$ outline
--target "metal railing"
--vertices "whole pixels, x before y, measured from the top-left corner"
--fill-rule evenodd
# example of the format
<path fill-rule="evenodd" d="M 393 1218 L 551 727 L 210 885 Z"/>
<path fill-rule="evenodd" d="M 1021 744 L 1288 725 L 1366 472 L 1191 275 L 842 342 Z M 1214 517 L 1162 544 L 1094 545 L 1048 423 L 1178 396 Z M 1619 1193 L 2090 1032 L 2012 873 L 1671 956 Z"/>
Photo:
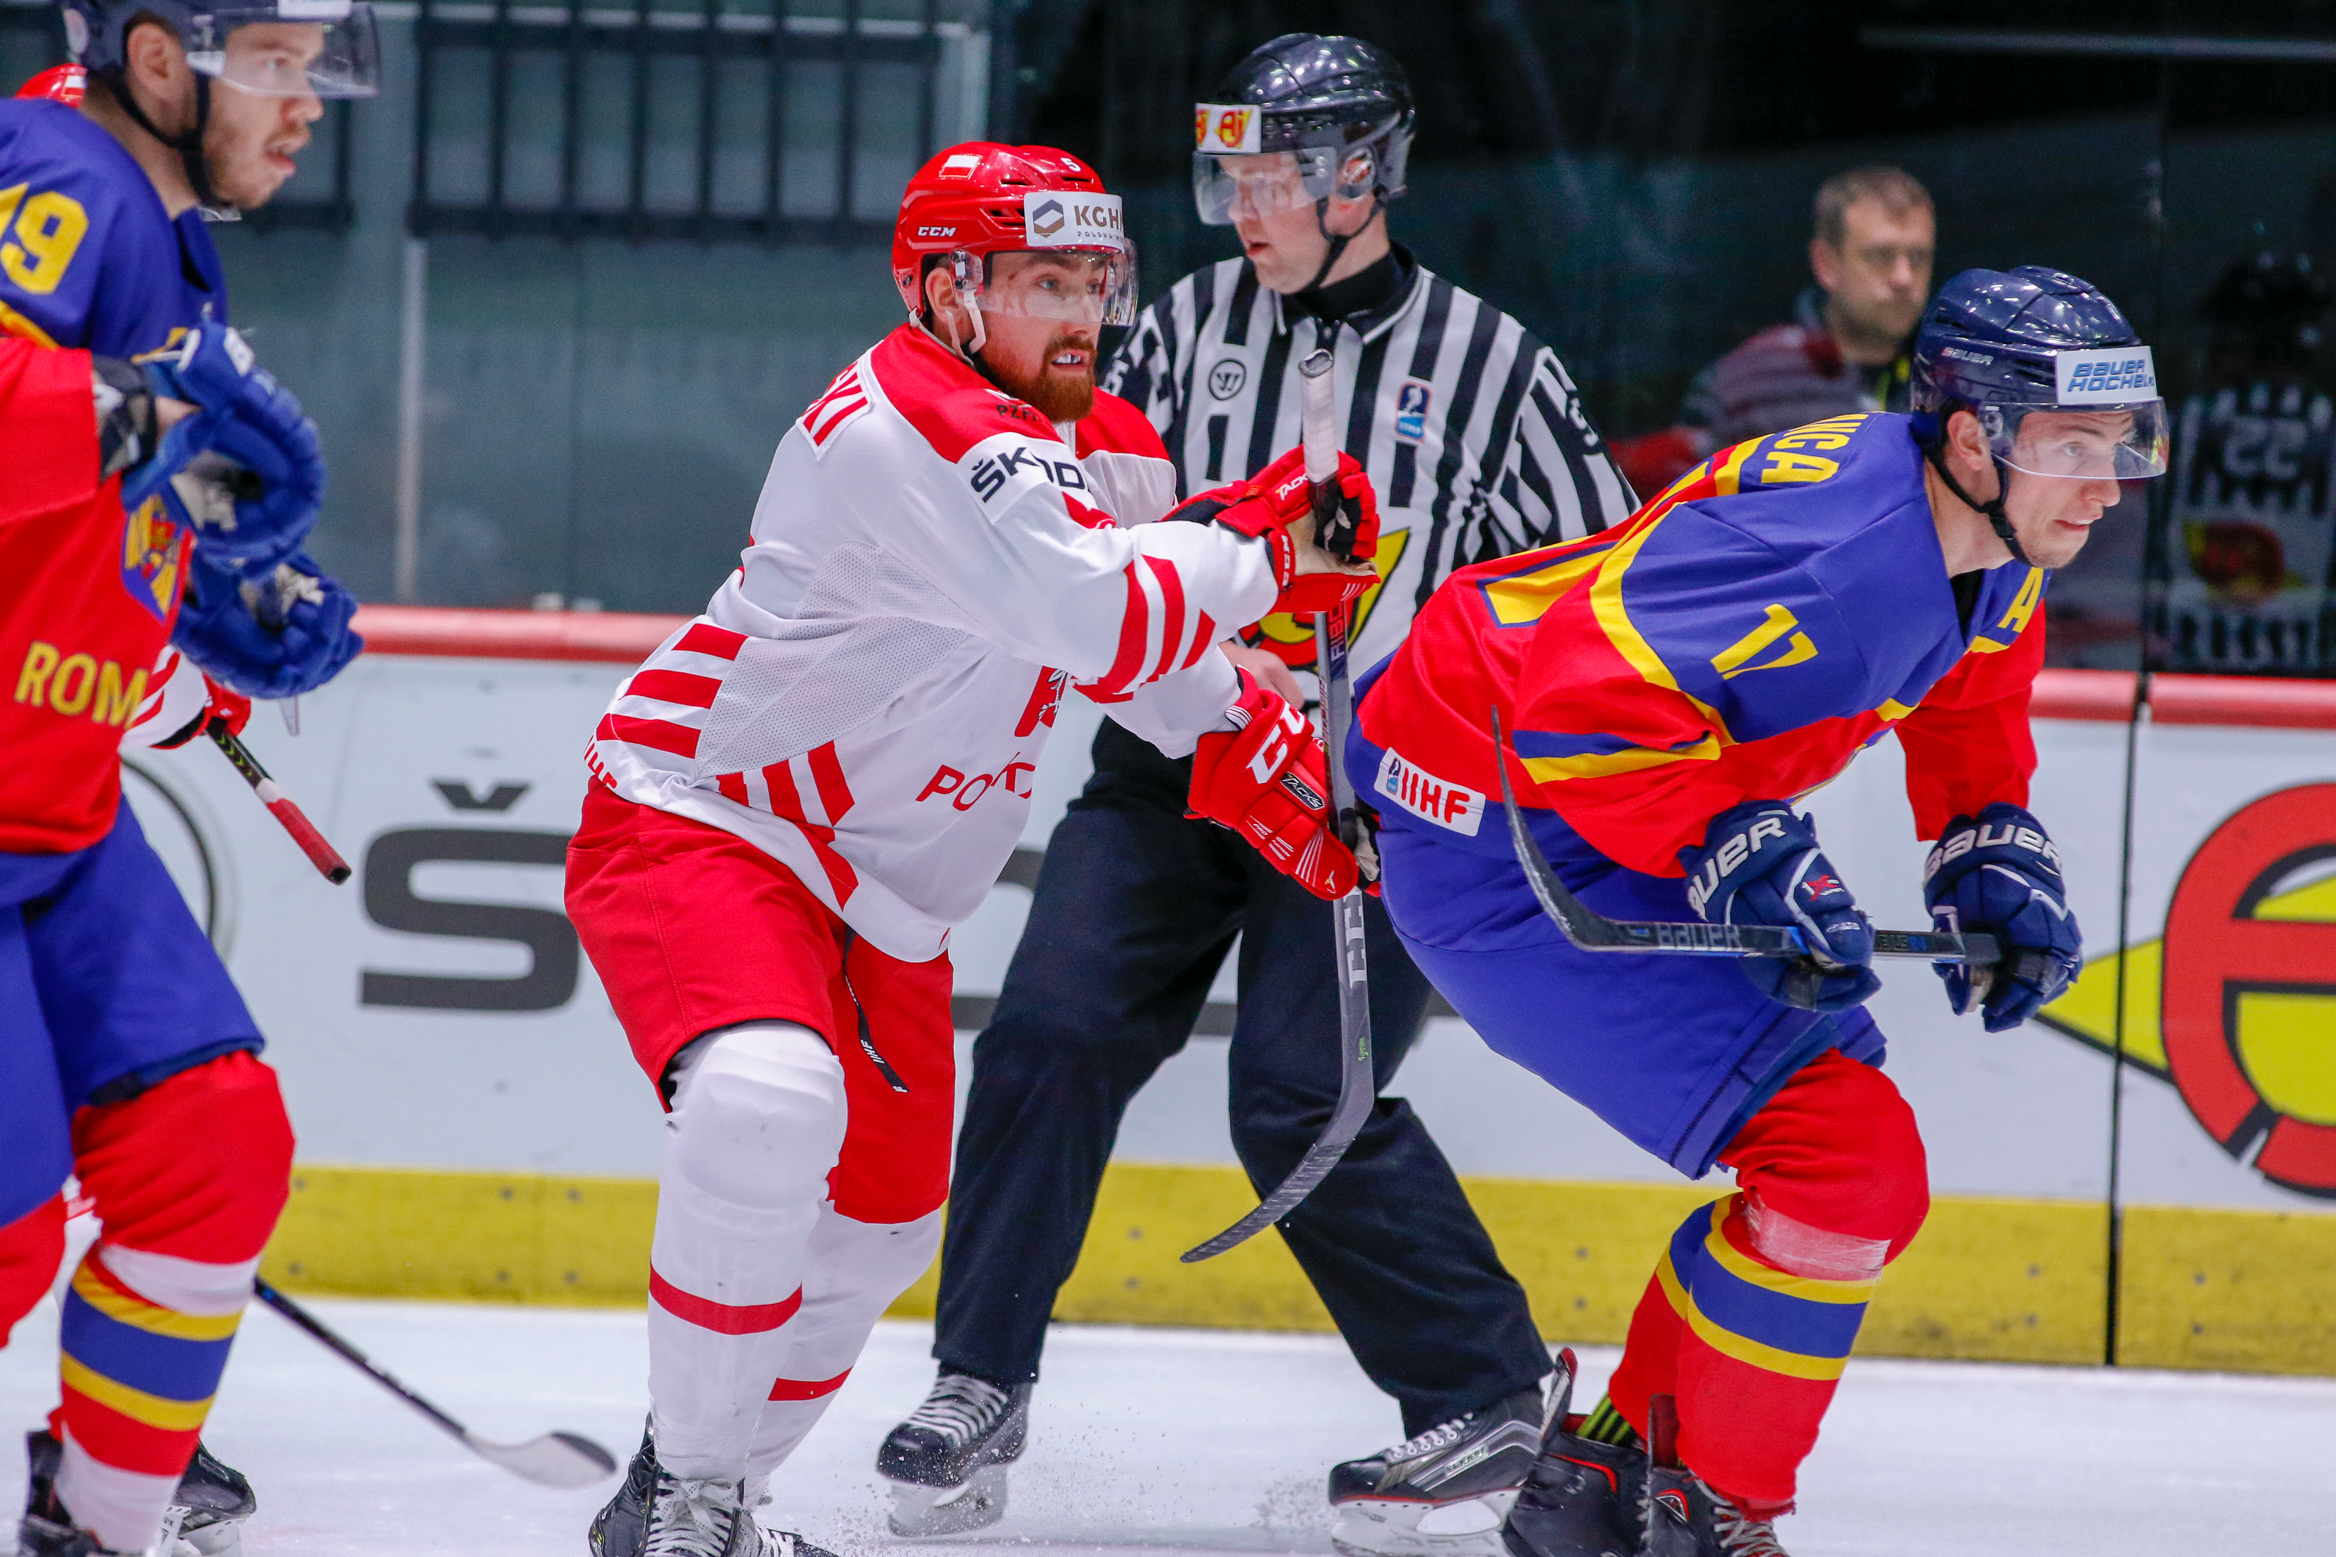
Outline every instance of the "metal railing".
<path fill-rule="evenodd" d="M 719 241 L 881 241 L 901 183 L 938 145 L 979 132 L 987 104 L 987 6 L 962 0 L 907 0 L 884 9 L 865 0 L 839 0 L 829 14 L 804 14 L 789 0 L 747 10 L 748 0 L 704 0 L 690 9 L 659 9 L 648 0 L 626 7 L 421 2 L 415 19 L 418 68 L 411 233 Z"/>

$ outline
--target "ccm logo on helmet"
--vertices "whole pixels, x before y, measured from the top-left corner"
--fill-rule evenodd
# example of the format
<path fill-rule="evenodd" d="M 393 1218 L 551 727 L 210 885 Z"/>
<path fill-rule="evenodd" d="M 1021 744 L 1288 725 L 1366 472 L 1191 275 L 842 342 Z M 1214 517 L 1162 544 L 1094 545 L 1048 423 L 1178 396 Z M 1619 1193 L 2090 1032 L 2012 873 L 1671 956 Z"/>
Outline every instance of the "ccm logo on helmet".
<path fill-rule="evenodd" d="M 969 777 L 946 765 L 939 767 L 916 798 L 919 803 L 935 795 L 950 797 L 953 809 L 967 812 L 994 787 L 1002 787 L 1017 797 L 1027 798 L 1032 792 L 1024 775 L 1035 772 L 1034 764 L 1017 760 L 1008 763 L 995 774 L 980 774 Z"/>
<path fill-rule="evenodd" d="M 921 238 L 947 238 L 955 235 L 957 230 L 954 226 L 940 226 L 928 225 L 917 228 L 917 236 Z"/>

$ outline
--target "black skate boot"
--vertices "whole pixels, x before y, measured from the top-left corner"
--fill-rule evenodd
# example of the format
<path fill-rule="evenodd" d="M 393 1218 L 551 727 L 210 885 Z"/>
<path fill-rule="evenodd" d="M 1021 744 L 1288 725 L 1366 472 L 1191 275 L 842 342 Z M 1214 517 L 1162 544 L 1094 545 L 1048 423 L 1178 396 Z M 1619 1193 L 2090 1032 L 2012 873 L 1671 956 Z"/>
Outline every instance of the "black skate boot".
<path fill-rule="evenodd" d="M 1544 1408 L 1542 1392 L 1534 1387 L 1447 1422 L 1370 1457 L 1338 1464 L 1330 1473 L 1328 1495 L 1334 1514 L 1332 1545 L 1352 1557 L 1505 1557 L 1500 1531 L 1534 1463 Z"/>
<path fill-rule="evenodd" d="M 889 1527 L 895 1535 L 912 1537 L 960 1534 L 995 1524 L 1004 1516 L 1007 1496 L 1005 1467 L 1020 1456 L 1026 1444 L 1031 1384 L 1025 1383 L 1008 1390 L 944 1368 L 924 1403 L 889 1435 L 879 1450 L 876 1469 L 893 1484 Z"/>
<path fill-rule="evenodd" d="M 166 1557 L 179 1557 L 170 1540 L 174 1537 L 200 1557 L 241 1557 L 240 1528 L 256 1510 L 256 1497 L 247 1478 L 215 1457 L 200 1440 L 178 1487 L 164 1521 L 164 1539 L 158 1550 Z"/>
<path fill-rule="evenodd" d="M 119 1553 L 100 1544 L 95 1536 L 77 1525 L 56 1495 L 54 1484 L 61 1452 L 58 1440 L 43 1430 L 27 1433 L 27 1448 L 31 1466 L 26 1509 L 18 1533 L 18 1557 L 143 1557 L 143 1554 Z"/>
<path fill-rule="evenodd" d="M 256 1511 L 256 1497 L 247 1478 L 215 1457 L 200 1441 L 165 1514 L 161 1539 L 155 1550 L 163 1557 L 241 1557 L 240 1525 Z M 44 1429 L 26 1435 L 29 1461 L 28 1511 L 45 1496 L 53 1500 L 53 1485 L 61 1459 L 61 1443 Z"/>
<path fill-rule="evenodd" d="M 617 1492 L 594 1519 L 587 1534 L 590 1557 L 837 1557 L 792 1532 L 773 1532 L 761 1528 L 744 1505 L 742 1483 L 717 1480 L 684 1480 L 665 1473 L 656 1456 L 652 1420 Z"/>
<path fill-rule="evenodd" d="M 1675 1450 L 1676 1414 L 1671 1396 L 1655 1396 L 1650 1403 L 1651 1463 L 1641 1504 L 1644 1557 L 1790 1557 L 1778 1541 L 1771 1521 L 1753 1519 L 1678 1463 Z"/>
<path fill-rule="evenodd" d="M 1640 1502 L 1644 1495 L 1648 1458 L 1642 1447 L 1609 1444 L 1581 1437 L 1574 1430 L 1582 1421 L 1569 1411 L 1577 1361 L 1569 1348 L 1560 1353 L 1549 1421 L 1532 1474 L 1509 1515 L 1502 1537 L 1509 1557 L 1637 1557 L 1641 1536 Z"/>
<path fill-rule="evenodd" d="M 588 1540 L 591 1557 L 639 1557 L 645 1545 L 649 1505 L 658 1471 L 653 1435 L 653 1418 L 645 1426 L 643 1440 L 627 1468 L 625 1478 L 609 1502 L 597 1514 L 589 1527 Z"/>

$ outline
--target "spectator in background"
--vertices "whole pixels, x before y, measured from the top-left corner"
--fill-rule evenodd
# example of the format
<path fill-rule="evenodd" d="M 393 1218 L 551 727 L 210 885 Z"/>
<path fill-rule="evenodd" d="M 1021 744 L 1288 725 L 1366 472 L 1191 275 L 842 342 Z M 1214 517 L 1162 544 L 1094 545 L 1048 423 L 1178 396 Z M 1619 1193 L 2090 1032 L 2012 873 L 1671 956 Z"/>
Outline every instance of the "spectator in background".
<path fill-rule="evenodd" d="M 1916 178 L 1893 166 L 1862 166 L 1833 175 L 1817 190 L 1809 260 L 1816 283 L 1799 294 L 1794 321 L 1764 329 L 1707 367 L 1694 378 L 1675 426 L 1613 446 L 1616 459 L 1642 500 L 1653 496 L 1715 449 L 1849 411 L 1905 411 L 1912 333 L 1930 293 L 1935 241 L 1934 202 Z"/>

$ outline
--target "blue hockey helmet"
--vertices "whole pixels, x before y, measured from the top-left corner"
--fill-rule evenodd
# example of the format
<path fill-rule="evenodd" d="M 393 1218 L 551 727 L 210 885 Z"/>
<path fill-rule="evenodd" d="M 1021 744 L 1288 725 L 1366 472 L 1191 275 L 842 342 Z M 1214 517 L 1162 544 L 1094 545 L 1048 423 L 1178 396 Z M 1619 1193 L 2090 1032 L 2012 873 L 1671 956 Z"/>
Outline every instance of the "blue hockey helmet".
<path fill-rule="evenodd" d="M 1910 400 L 1916 437 L 1936 454 L 1950 412 L 1971 409 L 1998 463 L 2037 475 L 2082 479 L 2155 477 L 2167 468 L 2167 420 L 2150 350 L 2118 308 L 2103 292 L 2080 278 L 2043 266 L 2022 266 L 2006 272 L 1973 268 L 1950 279 L 1927 309 L 1914 346 Z M 2051 425 L 2022 430 L 2033 412 L 2079 413 L 2077 420 L 2055 416 Z"/>
<path fill-rule="evenodd" d="M 371 97 L 378 91 L 380 50 L 369 0 L 62 0 L 69 53 L 96 79 L 119 75 L 126 65 L 126 34 L 139 18 L 162 21 L 175 31 L 196 74 L 258 96 Z M 237 41 L 236 30 L 258 23 L 318 28 L 314 37 L 251 34 Z"/>

